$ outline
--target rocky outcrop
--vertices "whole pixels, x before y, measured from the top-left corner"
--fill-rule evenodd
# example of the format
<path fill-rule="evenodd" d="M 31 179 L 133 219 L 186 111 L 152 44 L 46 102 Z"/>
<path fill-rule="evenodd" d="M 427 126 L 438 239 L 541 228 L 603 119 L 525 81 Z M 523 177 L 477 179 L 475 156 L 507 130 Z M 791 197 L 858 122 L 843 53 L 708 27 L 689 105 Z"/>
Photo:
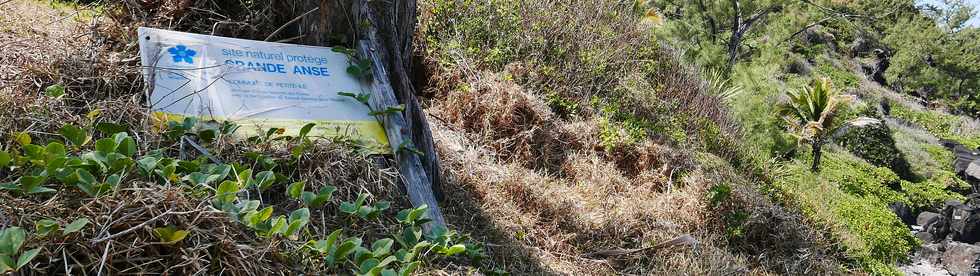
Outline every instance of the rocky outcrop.
<path fill-rule="evenodd" d="M 931 242 L 940 241 L 948 235 L 949 229 L 949 224 L 947 218 L 938 213 L 928 212 L 924 212 L 918 215 L 917 222 L 921 228 L 921 232 L 929 234 L 927 237 L 931 239 L 925 242 Z"/>
<path fill-rule="evenodd" d="M 942 144 L 948 149 L 953 152 L 955 158 L 953 163 L 954 167 L 954 172 L 973 186 L 973 190 L 976 192 L 980 191 L 980 150 L 974 150 L 967 147 L 954 141 L 946 140 L 941 140 Z"/>
<path fill-rule="evenodd" d="M 917 272 L 930 267 L 943 267 L 950 275 L 963 276 L 980 276 L 980 232 L 980 194 L 972 194 L 965 203 L 953 200 L 945 202 L 942 209 L 937 212 L 923 212 L 918 214 L 912 227 L 915 231 L 915 235 L 924 243 L 916 255 L 913 263 L 902 268 L 912 275 L 930 275 Z"/>
<path fill-rule="evenodd" d="M 942 256 L 942 260 L 943 265 L 950 274 L 958 276 L 973 276 L 980 275 L 980 269 L 980 246 L 957 242 L 951 242 L 946 245 L 946 249 Z"/>
<path fill-rule="evenodd" d="M 860 63 L 862 70 L 868 77 L 870 79 L 886 87 L 888 86 L 885 76 L 885 72 L 889 66 L 890 62 L 886 52 L 881 49 L 875 49 L 872 57 L 861 59 Z"/>
<path fill-rule="evenodd" d="M 980 211 L 975 208 L 968 206 L 957 201 L 947 201 L 942 216 L 949 220 L 949 234 L 952 240 L 968 243 L 973 243 L 980 242 Z"/>
<path fill-rule="evenodd" d="M 973 183 L 976 187 L 976 185 L 980 185 L 980 159 L 976 159 L 968 164 L 966 168 L 962 173 L 968 182 Z M 974 190 L 980 190 L 979 188 Z"/>
<path fill-rule="evenodd" d="M 905 180 L 911 180 L 915 178 L 910 165 L 903 154 L 897 147 L 890 128 L 884 121 L 869 117 L 862 117 L 854 121 L 859 121 L 864 123 L 852 123 L 840 128 L 833 136 L 835 142 L 857 156 L 876 166 L 885 167 L 889 168 Z"/>
<path fill-rule="evenodd" d="M 980 159 L 980 151 L 974 150 L 954 141 L 948 140 L 942 140 L 941 143 L 954 154 L 954 168 L 955 172 L 959 174 L 965 172 L 971 163 L 975 162 L 976 160 Z"/>
<path fill-rule="evenodd" d="M 896 202 L 889 205 L 889 209 L 898 216 L 901 221 L 907 225 L 913 225 L 917 223 L 917 218 L 913 211 L 913 209 L 906 204 L 902 202 Z"/>

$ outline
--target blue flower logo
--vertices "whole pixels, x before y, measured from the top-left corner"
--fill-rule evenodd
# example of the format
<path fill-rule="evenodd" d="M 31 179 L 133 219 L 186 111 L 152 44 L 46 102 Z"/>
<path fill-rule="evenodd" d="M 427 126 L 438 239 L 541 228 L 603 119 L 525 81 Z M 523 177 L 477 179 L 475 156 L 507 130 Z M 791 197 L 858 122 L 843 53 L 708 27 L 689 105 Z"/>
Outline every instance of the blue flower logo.
<path fill-rule="evenodd" d="M 172 55 L 174 63 L 185 62 L 189 64 L 193 64 L 193 58 L 196 54 L 196 51 L 189 49 L 184 45 L 177 45 L 168 49 L 168 52 Z"/>

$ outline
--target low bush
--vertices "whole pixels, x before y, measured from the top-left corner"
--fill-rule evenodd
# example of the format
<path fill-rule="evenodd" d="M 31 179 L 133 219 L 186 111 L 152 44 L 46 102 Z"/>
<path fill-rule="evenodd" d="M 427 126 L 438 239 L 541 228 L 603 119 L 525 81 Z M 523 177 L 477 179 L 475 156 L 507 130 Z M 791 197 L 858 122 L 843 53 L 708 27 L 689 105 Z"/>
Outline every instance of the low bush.
<path fill-rule="evenodd" d="M 942 203 L 951 199 L 956 200 L 965 201 L 965 197 L 955 192 L 951 192 L 949 184 L 942 181 L 943 179 L 930 179 L 920 183 L 915 183 L 907 181 L 901 181 L 901 188 L 910 206 L 918 210 L 937 210 L 942 207 Z"/>
<path fill-rule="evenodd" d="M 821 63 L 817 66 L 815 74 L 829 78 L 837 86 L 845 90 L 857 88 L 859 84 L 859 79 L 854 73 L 848 70 L 839 68 L 826 61 Z"/>

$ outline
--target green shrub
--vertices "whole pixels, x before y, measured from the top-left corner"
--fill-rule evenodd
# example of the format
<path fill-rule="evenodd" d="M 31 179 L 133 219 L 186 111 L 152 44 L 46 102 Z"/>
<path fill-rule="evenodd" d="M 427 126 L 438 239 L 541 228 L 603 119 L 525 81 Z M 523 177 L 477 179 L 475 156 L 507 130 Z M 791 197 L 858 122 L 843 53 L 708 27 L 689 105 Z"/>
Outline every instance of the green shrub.
<path fill-rule="evenodd" d="M 939 185 L 945 189 L 948 190 L 964 194 L 968 194 L 972 192 L 972 186 L 964 180 L 957 176 L 953 171 L 949 170 L 942 170 L 933 175 L 928 181 Z"/>
<path fill-rule="evenodd" d="M 833 84 L 844 89 L 852 88 L 856 88 L 859 84 L 859 80 L 855 74 L 847 70 L 838 68 L 826 62 L 822 62 L 816 69 L 816 74 L 829 78 Z"/>
<path fill-rule="evenodd" d="M 901 181 L 901 187 L 912 208 L 919 209 L 937 207 L 947 200 L 952 199 L 963 201 L 965 197 L 957 193 L 948 191 L 946 183 L 930 179 L 930 180 L 920 183 L 915 183 L 907 181 Z"/>
<path fill-rule="evenodd" d="M 903 202 L 908 203 L 906 198 L 898 192 L 892 189 L 892 187 L 898 188 L 900 183 L 900 178 L 893 172 L 887 168 L 877 167 L 866 162 L 844 154 L 830 153 L 824 165 L 825 170 L 820 173 L 821 177 L 838 185 L 842 191 L 858 196 L 865 197 L 870 197 L 878 200 L 884 205 L 895 202 Z"/>
<path fill-rule="evenodd" d="M 921 148 L 931 156 L 933 160 L 937 161 L 940 168 L 947 170 L 951 170 L 953 167 L 954 156 L 953 153 L 944 147 L 939 145 L 929 144 L 922 144 Z"/>
<path fill-rule="evenodd" d="M 784 175 L 775 179 L 773 186 L 782 196 L 784 201 L 801 209 L 806 215 L 819 224 L 826 225 L 834 238 L 841 241 L 848 256 L 856 261 L 864 270 L 877 275 L 900 275 L 894 267 L 894 263 L 907 259 L 908 253 L 919 244 L 904 224 L 888 209 L 887 204 L 894 201 L 909 202 L 904 195 L 890 189 L 890 185 L 900 185 L 899 177 L 887 169 L 875 167 L 855 157 L 833 152 L 828 152 L 824 169 L 817 176 L 808 170 L 808 164 L 802 161 L 796 160 L 784 166 Z"/>

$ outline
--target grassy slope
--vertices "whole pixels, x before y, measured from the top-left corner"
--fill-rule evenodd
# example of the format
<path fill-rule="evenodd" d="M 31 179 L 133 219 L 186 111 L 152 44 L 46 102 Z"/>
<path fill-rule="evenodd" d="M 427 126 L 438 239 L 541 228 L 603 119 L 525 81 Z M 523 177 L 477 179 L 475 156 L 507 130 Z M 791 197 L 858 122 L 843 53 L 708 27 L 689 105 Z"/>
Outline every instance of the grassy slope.
<path fill-rule="evenodd" d="M 457 208 L 448 207 L 452 218 L 468 220 L 475 212 L 490 222 L 458 225 L 475 236 L 499 246 L 492 255 L 496 263 L 515 268 L 517 274 L 547 272 L 581 274 L 634 273 L 670 274 L 675 273 L 709 274 L 724 273 L 839 273 L 848 268 L 823 233 L 794 212 L 772 203 L 756 189 L 761 188 L 755 180 L 743 176 L 725 160 L 741 161 L 735 142 L 740 134 L 721 99 L 704 90 L 705 86 L 693 69 L 679 64 L 678 58 L 654 39 L 637 11 L 606 1 L 584 1 L 572 7 L 559 1 L 436 1 L 425 1 L 422 30 L 430 78 L 426 93 L 432 96 L 429 112 L 439 123 L 436 132 L 440 150 L 459 189 L 451 193 L 465 196 Z M 701 242 L 697 251 L 684 248 L 645 251 L 623 256 L 596 258 L 591 253 L 612 248 L 641 248 L 688 232 Z"/>

